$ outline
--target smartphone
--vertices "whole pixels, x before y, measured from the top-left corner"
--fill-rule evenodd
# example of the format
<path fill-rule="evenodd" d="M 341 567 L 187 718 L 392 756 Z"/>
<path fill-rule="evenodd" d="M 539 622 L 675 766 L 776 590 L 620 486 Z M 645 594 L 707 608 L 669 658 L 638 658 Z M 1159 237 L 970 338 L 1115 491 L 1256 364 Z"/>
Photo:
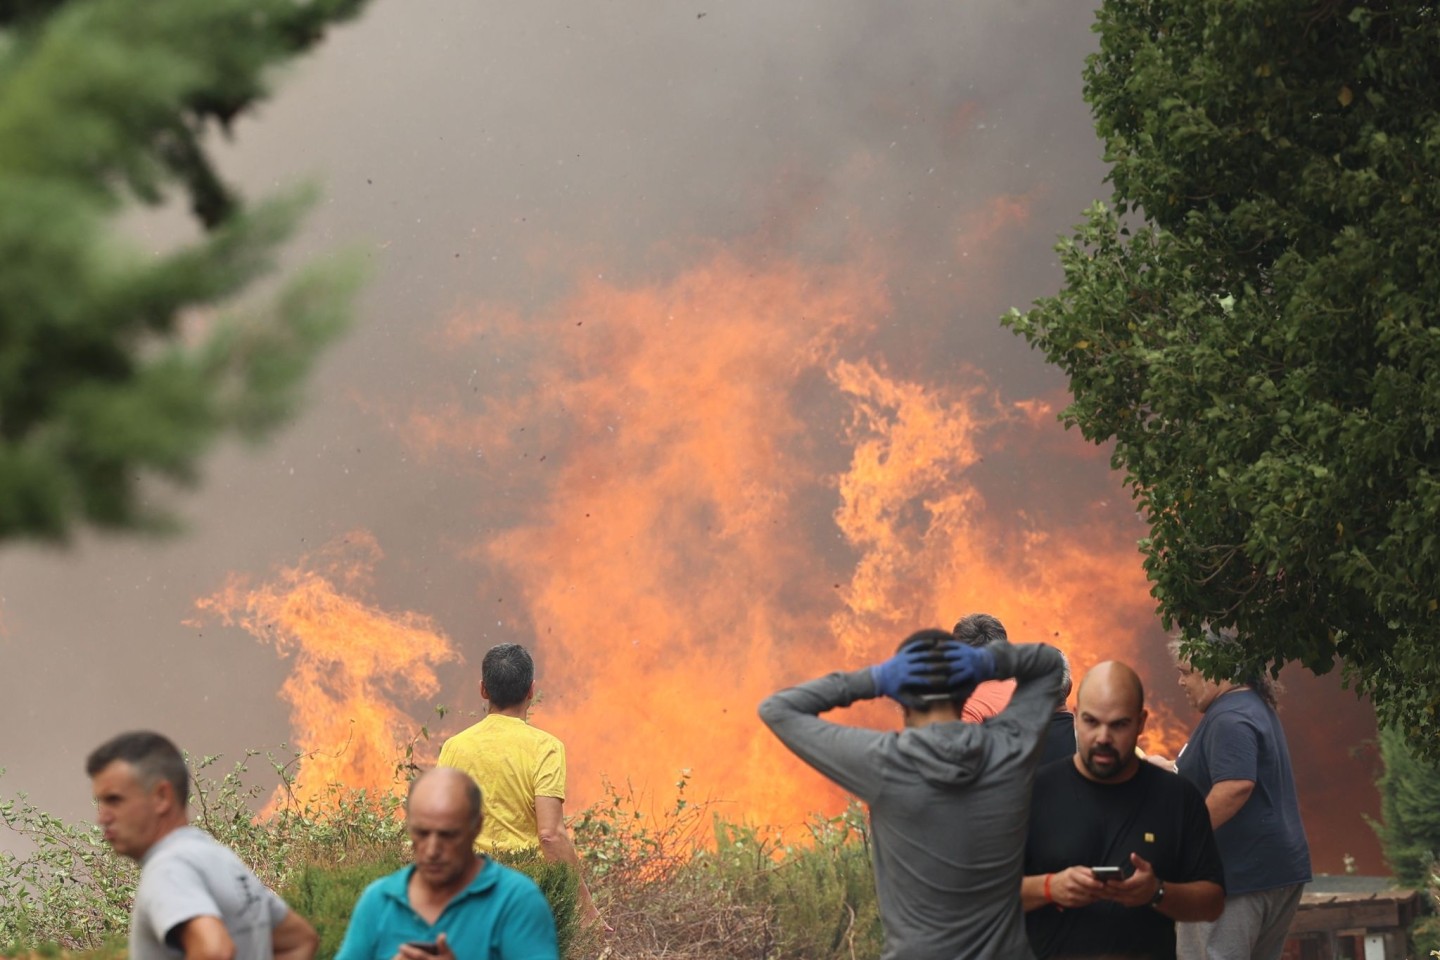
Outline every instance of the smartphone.
<path fill-rule="evenodd" d="M 417 942 L 413 941 L 405 943 L 405 945 L 422 951 L 432 955 L 438 955 L 439 951 L 438 943 L 434 942 Z"/>
<path fill-rule="evenodd" d="M 1117 866 L 1094 866 L 1090 868 L 1096 879 L 1102 881 L 1119 880 L 1123 879 L 1123 873 L 1121 868 Z"/>

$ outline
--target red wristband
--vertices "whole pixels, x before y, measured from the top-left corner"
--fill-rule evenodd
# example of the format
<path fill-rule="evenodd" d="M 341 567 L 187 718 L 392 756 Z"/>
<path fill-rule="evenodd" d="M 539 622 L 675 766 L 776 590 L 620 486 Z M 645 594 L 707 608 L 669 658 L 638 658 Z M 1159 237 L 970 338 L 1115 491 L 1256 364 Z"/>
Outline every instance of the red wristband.
<path fill-rule="evenodd" d="M 1047 873 L 1044 878 L 1043 891 L 1044 900 L 1048 903 L 1055 903 L 1051 893 L 1051 879 L 1053 875 Z"/>

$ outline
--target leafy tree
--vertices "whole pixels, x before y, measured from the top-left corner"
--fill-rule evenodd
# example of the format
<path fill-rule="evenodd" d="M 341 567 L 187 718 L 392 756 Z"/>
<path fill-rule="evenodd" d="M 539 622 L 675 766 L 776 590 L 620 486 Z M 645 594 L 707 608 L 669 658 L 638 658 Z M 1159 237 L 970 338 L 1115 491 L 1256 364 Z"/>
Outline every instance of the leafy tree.
<path fill-rule="evenodd" d="M 1098 15 L 1099 50 L 1086 61 L 1086 94 L 1112 166 L 1113 206 L 1092 206 L 1085 223 L 1058 246 L 1066 280 L 1061 292 L 1003 320 L 1068 374 L 1074 399 L 1061 418 L 1095 443 L 1114 442 L 1112 465 L 1122 471 L 1152 530 L 1140 546 L 1163 621 L 1182 628 L 1195 663 L 1213 674 L 1299 661 L 1319 674 L 1343 660 L 1349 681 L 1374 697 L 1380 717 L 1431 748 L 1440 732 L 1440 549 L 1440 319 L 1440 8 L 1432 2 L 1325 0 L 1105 0 Z M 1191 647 L 1203 621 L 1236 628 L 1243 642 L 1235 657 Z"/>
<path fill-rule="evenodd" d="M 206 144 L 267 93 L 270 70 L 317 42 L 327 25 L 357 14 L 362 0 L 0 0 L 0 540 L 17 537 L 63 538 L 82 521 L 109 528 L 164 525 L 165 512 L 145 505 L 141 486 L 151 476 L 191 483 L 199 455 L 225 430 L 256 438 L 285 418 L 312 358 L 342 328 L 355 284 L 354 265 L 338 262 L 298 272 L 264 305 L 235 303 L 238 295 L 265 271 L 308 200 L 304 192 L 248 206 L 218 172 Z M 137 204 L 187 203 L 196 221 L 196 240 L 160 255 L 144 254 L 125 242 L 116 221 Z"/>
<path fill-rule="evenodd" d="M 1440 794 L 1440 768 L 1435 763 L 1416 756 L 1402 734 L 1392 729 L 1381 730 L 1380 741 L 1384 770 L 1377 783 L 1380 792 L 1382 821 L 1372 824 L 1382 844 L 1385 856 L 1398 882 L 1413 889 L 1424 889 L 1432 884 L 1432 872 L 1440 855 L 1440 809 L 1435 800 Z"/>

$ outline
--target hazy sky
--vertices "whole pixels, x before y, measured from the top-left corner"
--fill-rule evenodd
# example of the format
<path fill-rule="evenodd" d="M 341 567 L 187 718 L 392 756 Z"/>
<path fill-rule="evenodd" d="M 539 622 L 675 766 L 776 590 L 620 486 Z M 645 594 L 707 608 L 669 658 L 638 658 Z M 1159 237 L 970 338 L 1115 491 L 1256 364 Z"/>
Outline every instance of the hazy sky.
<path fill-rule="evenodd" d="M 64 551 L 10 545 L 0 552 L 0 714 L 5 724 L 0 793 L 23 789 L 58 813 L 87 814 L 83 753 L 117 729 L 156 726 L 199 754 L 273 747 L 295 736 L 280 691 L 295 661 L 195 608 L 236 574 L 256 583 L 359 530 L 383 551 L 362 594 L 375 611 L 422 614 L 464 660 L 434 667 L 438 690 L 395 694 L 413 717 L 435 700 L 473 710 L 480 653 L 502 639 L 535 645 L 560 734 L 594 746 L 572 760 L 571 797 L 594 797 L 596 771 L 619 776 L 649 742 L 622 733 L 654 692 L 688 682 L 656 665 L 671 642 L 729 679 L 731 637 L 757 623 L 733 692 L 739 731 L 759 692 L 862 658 L 901 617 L 988 606 L 1005 611 L 1015 639 L 1061 638 L 1076 597 L 1123 625 L 1119 651 L 1138 660 L 1162 713 L 1180 730 L 1193 720 L 1179 699 L 1131 548 L 1142 529 L 1106 458 L 1054 423 L 1064 384 L 997 317 L 1057 289 L 1054 242 L 1105 189 L 1099 149 L 1081 93 L 1082 61 L 1094 44 L 1086 5 L 1010 0 L 884 4 L 829 0 L 489 4 L 472 0 L 373 0 L 369 11 L 280 78 L 276 96 L 238 126 L 223 164 L 253 197 L 315 179 L 325 194 L 290 253 L 295 262 L 340 249 L 360 251 L 371 271 L 354 332 L 323 360 L 302 417 L 262 449 L 223 448 L 208 462 L 200 491 L 173 500 L 189 529 L 171 540 L 83 538 Z M 1366 711 L 1330 683 L 1295 678 L 1286 726 L 1318 747 L 1295 751 L 1309 809 L 1374 808 Z M 881 465 L 930 456 L 919 424 L 929 412 L 977 411 L 987 427 L 946 439 L 934 469 L 963 468 L 965 518 L 943 526 L 935 476 L 857 482 L 868 437 L 884 437 Z M 965 588 L 1002 555 L 1043 584 L 1049 562 L 1067 600 Z M 1349 851 L 1369 873 L 1381 869 L 1367 830 L 1350 814 L 1322 846 L 1329 870 Z M 553 640 L 563 592 L 587 593 L 568 556 L 615 575 Z M 933 549 L 952 542 L 976 564 L 923 572 L 879 557 Z M 678 605 L 688 625 L 648 639 L 635 624 Z M 173 217 L 140 219 L 140 242 L 156 250 L 172 242 Z M 864 497 L 911 502 L 878 510 L 885 534 L 865 533 Z M 754 765 L 781 763 L 759 740 L 735 741 Z M 870 572 L 881 567 L 885 612 L 865 607 Z M 824 642 L 785 640 L 809 616 Z M 1336 778 L 1361 786 L 1337 804 L 1325 791 Z M 1092 662 L 1106 648 L 1094 635 L 1077 639 Z M 744 497 L 697 493 L 708 479 Z M 919 596 L 900 588 L 908 578 L 933 585 Z M 740 527 L 770 524 L 768 540 Z M 644 737 L 686 739 L 661 727 Z"/>

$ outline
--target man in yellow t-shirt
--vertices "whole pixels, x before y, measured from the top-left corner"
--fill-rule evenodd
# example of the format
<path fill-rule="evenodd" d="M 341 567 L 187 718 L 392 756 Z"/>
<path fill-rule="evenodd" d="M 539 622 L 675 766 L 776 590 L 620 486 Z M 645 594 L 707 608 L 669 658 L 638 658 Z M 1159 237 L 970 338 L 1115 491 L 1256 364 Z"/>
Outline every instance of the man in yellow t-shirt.
<path fill-rule="evenodd" d="M 487 715 L 478 723 L 444 741 L 437 765 L 456 768 L 468 774 L 482 789 L 483 825 L 474 847 L 480 852 L 511 851 L 538 847 L 546 859 L 568 863 L 580 874 L 580 861 L 564 824 L 563 811 L 566 783 L 565 747 L 557 738 L 530 725 L 526 718 L 534 696 L 534 666 L 532 656 L 521 645 L 509 643 L 491 647 L 482 661 L 481 695 L 488 701 Z M 580 879 L 580 906 L 585 919 L 599 919 L 582 875 Z"/>

